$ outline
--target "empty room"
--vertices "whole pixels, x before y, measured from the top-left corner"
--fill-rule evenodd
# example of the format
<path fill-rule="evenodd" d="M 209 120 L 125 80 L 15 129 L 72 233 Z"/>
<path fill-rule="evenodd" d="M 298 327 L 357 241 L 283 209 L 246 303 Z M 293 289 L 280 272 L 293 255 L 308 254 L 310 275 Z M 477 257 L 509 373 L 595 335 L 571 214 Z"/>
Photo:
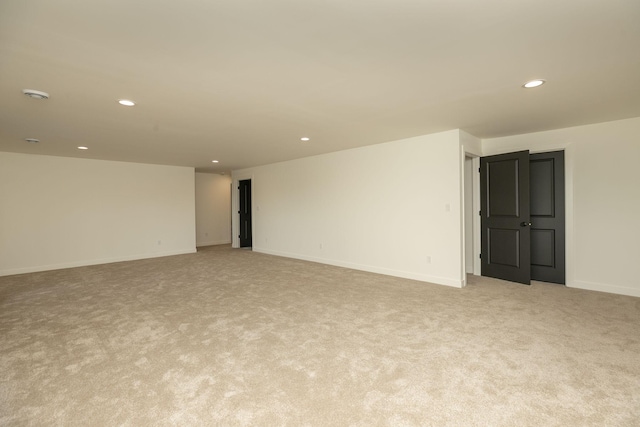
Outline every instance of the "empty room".
<path fill-rule="evenodd" d="M 638 277 L 640 190 L 640 2 L 628 0 L 598 1 L 304 1 L 85 1 L 3 0 L 0 4 L 0 426 L 636 426 L 640 424 L 640 284 Z"/>

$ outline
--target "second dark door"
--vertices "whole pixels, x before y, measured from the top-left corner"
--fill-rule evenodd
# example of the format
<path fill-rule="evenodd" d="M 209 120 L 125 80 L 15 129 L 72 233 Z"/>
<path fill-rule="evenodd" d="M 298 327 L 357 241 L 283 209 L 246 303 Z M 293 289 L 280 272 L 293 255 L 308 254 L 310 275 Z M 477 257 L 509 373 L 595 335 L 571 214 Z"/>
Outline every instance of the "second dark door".
<path fill-rule="evenodd" d="M 531 279 L 541 281 L 565 284 L 565 238 L 564 151 L 530 154 L 531 222 Z"/>

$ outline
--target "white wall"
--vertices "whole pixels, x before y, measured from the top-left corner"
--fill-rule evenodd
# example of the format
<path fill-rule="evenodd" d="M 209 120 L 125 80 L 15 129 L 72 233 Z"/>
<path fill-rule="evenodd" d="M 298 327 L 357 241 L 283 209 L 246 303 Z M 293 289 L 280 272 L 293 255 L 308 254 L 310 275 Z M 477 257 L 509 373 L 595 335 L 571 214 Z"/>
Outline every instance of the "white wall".
<path fill-rule="evenodd" d="M 489 155 L 528 149 L 532 152 L 565 150 L 566 196 L 567 286 L 635 296 L 640 296 L 640 286 L 634 267 L 640 257 L 640 230 L 635 226 L 640 210 L 640 118 L 617 121 L 530 134 L 484 140 L 479 148 L 477 138 L 460 131 L 452 131 L 234 172 L 234 189 L 239 179 L 253 179 L 254 250 L 455 286 L 464 285 L 464 216 L 460 213 L 464 203 L 464 154 Z M 474 236 L 475 253 L 479 252 L 479 236 Z M 474 253 L 474 271 L 479 272 L 479 266 Z M 479 192 L 475 181 L 474 194 Z M 477 157 L 473 167 L 477 170 Z"/>
<path fill-rule="evenodd" d="M 482 155 L 482 140 L 466 132 L 459 130 L 460 142 L 463 147 L 465 153 L 470 157 L 477 157 Z"/>
<path fill-rule="evenodd" d="M 483 150 L 486 155 L 529 149 L 535 152 L 565 149 L 567 204 L 567 286 L 635 296 L 640 296 L 640 281 L 636 270 L 640 254 L 640 230 L 637 226 L 640 210 L 640 118 L 624 120 L 516 136 L 483 140 Z"/>
<path fill-rule="evenodd" d="M 230 175 L 225 175 L 201 173 L 195 173 L 195 201 L 196 223 L 196 246 L 201 246 L 225 244 L 231 243 L 231 179 Z"/>
<path fill-rule="evenodd" d="M 194 170 L 190 168 L 151 165 L 8 153 L 0 153 L 0 275 L 5 275 L 135 259 L 194 252 L 195 246 Z"/>
<path fill-rule="evenodd" d="M 464 155 L 460 143 L 460 132 L 456 130 L 238 171 L 233 172 L 234 189 L 239 179 L 252 178 L 253 194 L 253 250 L 268 253 L 454 286 L 464 286 L 462 235 L 462 183 Z"/>

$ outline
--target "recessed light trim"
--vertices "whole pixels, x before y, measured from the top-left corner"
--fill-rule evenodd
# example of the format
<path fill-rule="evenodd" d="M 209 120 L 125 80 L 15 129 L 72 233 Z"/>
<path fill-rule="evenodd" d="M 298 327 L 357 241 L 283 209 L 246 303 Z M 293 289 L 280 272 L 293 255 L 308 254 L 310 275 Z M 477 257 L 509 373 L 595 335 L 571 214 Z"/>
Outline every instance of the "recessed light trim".
<path fill-rule="evenodd" d="M 135 102 L 127 99 L 122 99 L 118 100 L 118 102 L 120 105 L 127 106 L 135 106 Z"/>
<path fill-rule="evenodd" d="M 300 141 L 306 142 L 310 140 L 310 138 L 308 137 L 303 137 L 299 139 L 302 140 Z"/>
<path fill-rule="evenodd" d="M 77 149 L 82 150 L 88 150 L 88 147 L 84 146 L 78 146 Z"/>
<path fill-rule="evenodd" d="M 31 89 L 23 89 L 22 92 L 26 95 L 32 98 L 37 99 L 47 99 L 49 98 L 49 94 L 45 92 Z"/>
<path fill-rule="evenodd" d="M 219 161 L 217 160 L 212 160 L 212 163 L 219 163 Z"/>
<path fill-rule="evenodd" d="M 538 87 L 542 85 L 546 82 L 544 79 L 537 79 L 529 81 L 522 86 L 525 88 L 533 88 Z"/>
<path fill-rule="evenodd" d="M 32 144 L 36 144 L 40 142 L 40 140 L 35 138 L 25 138 L 25 141 Z"/>

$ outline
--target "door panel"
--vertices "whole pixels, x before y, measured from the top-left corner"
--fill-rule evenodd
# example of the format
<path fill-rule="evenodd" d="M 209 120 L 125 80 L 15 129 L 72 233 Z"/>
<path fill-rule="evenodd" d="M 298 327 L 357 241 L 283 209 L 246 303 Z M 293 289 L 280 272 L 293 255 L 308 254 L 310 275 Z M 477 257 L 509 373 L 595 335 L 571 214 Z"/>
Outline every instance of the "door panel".
<path fill-rule="evenodd" d="M 531 262 L 532 266 L 555 267 L 555 230 L 533 229 L 533 226 L 531 232 Z"/>
<path fill-rule="evenodd" d="M 536 155 L 530 155 L 530 177 L 531 187 L 530 191 L 531 207 L 531 216 L 544 217 L 551 217 L 555 215 L 554 180 L 554 159 L 546 159 L 534 160 Z"/>
<path fill-rule="evenodd" d="M 526 284 L 530 284 L 530 230 L 529 151 L 512 153 L 481 158 L 480 178 L 481 184 L 481 205 L 482 275 Z"/>
<path fill-rule="evenodd" d="M 518 268 L 520 264 L 519 249 L 519 240 L 520 242 L 519 230 L 487 229 L 489 244 L 488 246 L 489 250 L 488 256 L 490 264 L 497 265 L 509 266 Z"/>
<path fill-rule="evenodd" d="M 564 151 L 534 154 L 530 156 L 531 200 L 531 244 L 531 278 L 535 280 L 565 284 L 565 219 L 564 180 Z"/>
<path fill-rule="evenodd" d="M 493 217 L 505 216 L 508 217 L 517 217 L 519 214 L 518 175 L 519 159 L 508 159 L 489 162 L 487 166 L 488 197 L 487 210 L 488 214 Z"/>

